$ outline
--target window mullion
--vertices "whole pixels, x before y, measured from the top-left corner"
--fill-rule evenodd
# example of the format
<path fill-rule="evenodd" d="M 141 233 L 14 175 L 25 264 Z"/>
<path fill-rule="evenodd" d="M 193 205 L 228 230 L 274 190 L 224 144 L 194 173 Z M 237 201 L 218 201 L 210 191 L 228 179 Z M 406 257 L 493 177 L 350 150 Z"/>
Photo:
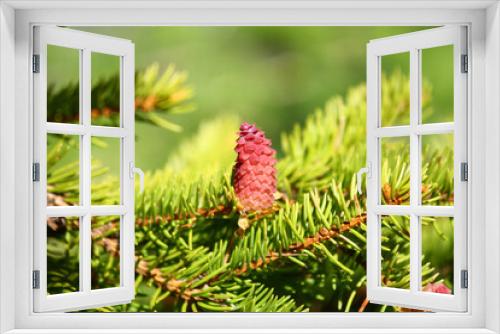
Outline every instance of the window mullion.
<path fill-rule="evenodd" d="M 89 49 L 83 49 L 81 53 L 80 80 L 81 94 L 80 103 L 81 109 L 80 114 L 82 118 L 82 124 L 85 130 L 85 134 L 81 137 L 82 145 L 80 152 L 81 186 L 82 205 L 85 209 L 85 213 L 81 219 L 80 234 L 80 290 L 89 293 L 91 289 L 91 218 L 90 214 L 91 196 L 91 136 L 90 132 L 91 114 L 91 80 L 90 76 L 91 64 L 91 54 Z"/>
<path fill-rule="evenodd" d="M 454 210 L 455 210 L 453 206 L 431 206 L 427 205 L 423 206 L 422 205 L 414 207 L 403 205 L 374 205 L 373 212 L 378 215 L 397 215 L 397 216 L 414 214 L 418 216 L 427 216 L 446 217 L 450 217 L 454 215 Z"/>
<path fill-rule="evenodd" d="M 415 213 L 416 209 L 420 203 L 421 183 L 420 176 L 420 141 L 418 133 L 418 129 L 420 109 L 420 70 L 419 49 L 412 49 L 410 53 L 410 205 L 411 209 L 410 220 L 410 290 L 414 292 L 418 291 L 421 284 L 421 263 L 420 259 L 421 249 L 421 242 L 420 217 Z"/>
<path fill-rule="evenodd" d="M 439 123 L 419 124 L 417 127 L 417 131 L 419 135 L 429 135 L 442 134 L 453 133 L 454 129 L 454 125 L 455 126 L 453 122 L 445 122 L 443 123 Z"/>

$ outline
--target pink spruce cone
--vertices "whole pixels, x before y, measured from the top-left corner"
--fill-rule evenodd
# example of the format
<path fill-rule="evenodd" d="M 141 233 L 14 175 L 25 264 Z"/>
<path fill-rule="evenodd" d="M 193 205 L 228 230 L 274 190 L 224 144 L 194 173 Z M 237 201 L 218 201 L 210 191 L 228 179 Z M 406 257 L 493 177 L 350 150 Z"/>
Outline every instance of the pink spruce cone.
<path fill-rule="evenodd" d="M 239 204 L 244 211 L 261 211 L 272 207 L 276 190 L 276 171 L 275 167 L 276 161 L 276 152 L 271 146 L 271 141 L 265 137 L 264 132 L 256 127 L 245 122 L 240 127 L 239 136 L 235 150 L 237 154 L 236 162 L 233 168 L 233 174 L 232 181 Z"/>
<path fill-rule="evenodd" d="M 424 287 L 423 291 L 436 293 L 447 294 L 451 294 L 451 290 L 443 283 L 429 283 Z"/>

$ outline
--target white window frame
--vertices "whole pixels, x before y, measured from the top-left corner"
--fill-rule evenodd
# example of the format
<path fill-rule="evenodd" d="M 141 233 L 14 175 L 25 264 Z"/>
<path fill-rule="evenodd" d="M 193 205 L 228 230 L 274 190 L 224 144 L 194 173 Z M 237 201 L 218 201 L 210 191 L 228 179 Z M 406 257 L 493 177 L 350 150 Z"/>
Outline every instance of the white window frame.
<path fill-rule="evenodd" d="M 409 307 L 427 310 L 440 310 L 464 312 L 467 308 L 467 289 L 461 286 L 462 271 L 467 271 L 467 180 L 462 180 L 461 163 L 467 163 L 467 84 L 469 72 L 462 69 L 469 64 L 463 56 L 467 56 L 467 26 L 446 26 L 369 41 L 367 48 L 367 164 L 371 169 L 367 176 L 367 297 L 371 302 Z M 454 234 L 453 261 L 454 273 L 452 294 L 441 294 L 422 291 L 421 272 L 422 243 L 420 218 L 425 216 L 450 217 L 454 219 Z M 423 124 L 422 120 L 421 96 L 422 88 L 422 50 L 447 45 L 453 46 L 453 81 L 454 97 L 452 122 Z M 454 206 L 434 206 L 421 204 L 421 162 L 422 144 L 421 139 L 423 135 L 438 135 L 442 134 L 453 134 L 454 176 Z M 410 286 L 408 290 L 381 286 L 382 263 L 381 256 L 381 219 L 384 215 L 407 216 L 410 222 L 410 260 L 409 264 Z M 382 57 L 399 53 L 409 53 L 409 75 L 410 97 L 409 125 L 385 126 L 381 125 L 382 114 L 391 110 L 381 110 L 382 74 Z M 382 138 L 405 138 L 409 140 L 410 201 L 408 205 L 383 205 L 381 201 L 381 165 L 382 161 L 381 142 Z"/>
<path fill-rule="evenodd" d="M 71 2 L 6 0 L 0 3 L 0 270 L 0 333 L 115 333 L 127 328 L 127 333 L 170 332 L 174 329 L 191 328 L 191 332 L 221 333 L 254 331 L 298 333 L 354 332 L 359 333 L 500 333 L 500 328 L 500 244 L 500 204 L 500 158 L 500 116 L 500 10 L 496 1 L 333 1 L 226 1 L 208 0 L 203 2 L 187 0 L 166 2 L 148 1 L 75 1 Z M 468 193 L 469 247 L 470 270 L 467 313 L 347 314 L 62 314 L 36 314 L 32 312 L 31 263 L 33 216 L 31 199 L 32 115 L 30 63 L 32 26 L 37 24 L 86 25 L 194 25 L 198 26 L 247 25 L 422 25 L 463 24 L 470 26 L 471 84 L 469 89 L 468 144 L 470 175 Z"/>
<path fill-rule="evenodd" d="M 135 266 L 134 243 L 134 173 L 128 171 L 134 164 L 135 131 L 134 116 L 134 44 L 127 40 L 51 26 L 35 26 L 33 40 L 34 52 L 39 58 L 38 73 L 33 73 L 34 99 L 34 143 L 33 158 L 38 167 L 39 180 L 33 183 L 34 199 L 34 237 L 33 270 L 37 274 L 39 287 L 34 290 L 34 312 L 61 311 L 72 311 L 107 305 L 128 303 L 134 298 Z M 47 217 L 79 217 L 79 291 L 49 295 L 47 293 Z M 48 122 L 47 117 L 47 44 L 77 50 L 79 57 L 79 124 Z M 79 146 L 80 204 L 72 206 L 47 206 L 47 138 L 48 134 L 60 134 L 78 137 Z M 91 218 L 95 216 L 113 216 L 120 216 L 119 257 L 120 286 L 98 289 L 91 289 Z M 119 101 L 120 127 L 101 126 L 91 125 L 91 61 L 93 52 L 119 57 L 119 81 L 120 91 Z M 118 205 L 91 205 L 91 139 L 96 136 L 114 138 L 120 140 L 120 201 Z"/>

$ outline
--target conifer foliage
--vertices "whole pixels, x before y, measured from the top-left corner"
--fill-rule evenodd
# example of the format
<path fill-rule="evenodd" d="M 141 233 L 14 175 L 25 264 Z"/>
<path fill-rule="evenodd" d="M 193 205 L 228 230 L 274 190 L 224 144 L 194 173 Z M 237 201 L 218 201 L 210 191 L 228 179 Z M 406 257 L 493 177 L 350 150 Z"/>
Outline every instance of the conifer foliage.
<path fill-rule="evenodd" d="M 172 64 L 161 74 L 159 63 L 154 63 L 145 69 L 136 73 L 135 78 L 136 86 L 135 107 L 137 120 L 149 123 L 177 133 L 182 130 L 180 126 L 167 119 L 165 115 L 179 114 L 193 111 L 195 107 L 191 100 L 194 91 L 187 83 L 187 72 L 177 71 Z M 119 126 L 120 118 L 120 101 L 115 97 L 120 96 L 120 85 L 119 74 L 106 77 L 102 77 L 92 86 L 91 93 L 92 121 L 94 125 Z M 78 83 L 60 87 L 49 85 L 47 95 L 47 104 L 48 120 L 55 122 L 74 122 L 78 115 L 74 111 L 79 107 L 67 101 L 78 101 L 79 91 Z"/>
<path fill-rule="evenodd" d="M 357 195 L 355 173 L 365 162 L 365 86 L 361 85 L 350 89 L 346 97 L 333 97 L 325 105 L 308 116 L 304 124 L 298 124 L 281 138 L 282 155 L 275 164 L 275 152 L 261 130 L 244 122 L 237 138 L 226 134 L 238 128 L 238 119 L 223 116 L 200 127 L 200 133 L 180 147 L 163 169 L 146 173 L 145 192 L 136 196 L 136 298 L 129 304 L 90 310 L 104 312 L 216 312 L 389 311 L 402 311 L 398 308 L 370 304 L 366 299 L 366 220 L 365 197 Z M 78 226 L 69 219 L 48 222 L 49 291 L 68 292 L 78 287 L 78 275 L 68 275 L 78 267 Z M 382 220 L 383 234 L 382 258 L 391 260 L 383 262 L 383 282 L 389 286 L 406 288 L 409 282 L 409 223 L 402 217 L 389 217 Z M 93 223 L 92 276 L 94 288 L 114 286 L 119 282 L 119 251 L 117 247 L 118 225 L 115 217 L 103 217 Z M 154 122 L 144 106 L 147 96 L 156 96 L 158 103 L 155 115 L 167 110 L 190 91 L 182 76 L 173 72 L 158 79 L 158 70 L 153 67 L 139 75 L 137 104 L 142 106 L 136 113 L 137 119 Z M 53 145 L 48 164 L 50 196 L 66 204 L 71 203 L 79 178 L 61 161 L 71 148 L 67 143 Z M 442 172 L 452 156 L 449 152 L 430 150 L 422 152 L 427 157 L 439 156 L 432 165 L 425 165 L 422 180 L 425 198 L 443 203 L 452 200 L 453 176 Z M 387 202 L 409 195 L 409 179 L 404 177 L 407 167 L 404 153 L 395 150 L 381 166 Z M 421 284 L 445 291 L 448 283 L 444 275 L 424 257 Z M 399 73 L 389 78 L 383 77 L 384 83 L 399 99 L 391 103 L 401 103 L 398 88 L 408 79 Z M 108 180 L 102 191 L 116 189 L 117 181 Z M 424 223 L 434 227 L 435 221 L 429 218 Z M 204 163 L 192 163 L 201 154 Z M 207 145 L 214 149 L 206 155 Z M 237 156 L 233 154 L 235 139 Z"/>

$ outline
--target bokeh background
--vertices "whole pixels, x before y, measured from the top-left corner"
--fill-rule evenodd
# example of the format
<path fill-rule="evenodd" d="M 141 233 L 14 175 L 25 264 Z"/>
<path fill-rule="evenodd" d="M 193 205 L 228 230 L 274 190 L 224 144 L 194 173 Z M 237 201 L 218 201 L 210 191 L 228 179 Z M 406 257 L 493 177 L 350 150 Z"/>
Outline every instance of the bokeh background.
<path fill-rule="evenodd" d="M 76 29 L 128 39 L 134 42 L 136 53 L 136 69 L 140 70 L 157 61 L 163 69 L 173 63 L 177 69 L 188 73 L 188 82 L 194 89 L 195 113 L 169 116 L 172 121 L 182 126 L 183 131 L 179 133 L 167 131 L 149 124 L 137 123 L 136 162 L 144 171 L 162 167 L 181 142 L 192 136 L 203 122 L 225 114 L 237 115 L 239 119 L 257 123 L 272 140 L 280 153 L 279 139 L 281 132 L 291 130 L 295 123 L 302 123 L 307 116 L 332 96 L 345 94 L 349 87 L 365 82 L 366 72 L 366 45 L 370 40 L 424 29 L 421 27 L 78 27 Z M 57 64 L 58 72 L 50 78 L 55 85 L 64 85 L 78 79 L 75 64 L 62 54 L 60 58 L 55 55 L 50 59 Z M 98 73 L 104 76 L 114 74 L 116 68 L 104 59 L 93 65 Z M 386 71 L 401 67 L 404 72 L 408 72 L 404 58 L 396 57 L 386 62 Z M 432 83 L 449 79 L 440 75 L 440 66 L 438 61 L 430 72 Z M 432 98 L 436 105 L 445 105 L 449 97 L 438 94 Z M 104 157 L 108 152 L 96 152 L 98 158 Z"/>
<path fill-rule="evenodd" d="M 280 137 L 282 133 L 290 132 L 296 124 L 303 124 L 306 118 L 333 96 L 345 96 L 349 88 L 366 83 L 366 45 L 370 40 L 420 30 L 428 27 L 73 27 L 77 29 L 131 40 L 135 45 L 136 70 L 142 70 L 154 63 L 158 63 L 161 72 L 171 65 L 175 65 L 176 70 L 187 72 L 187 84 L 195 91 L 192 100 L 195 107 L 192 113 L 168 114 L 168 120 L 180 126 L 179 131 L 169 131 L 146 122 L 136 122 L 136 165 L 146 171 L 153 171 L 163 168 L 168 161 L 172 162 L 172 154 L 178 154 L 182 143 L 189 141 L 206 122 L 229 116 L 258 125 L 273 142 L 275 148 L 281 158 Z M 442 115 L 449 115 L 452 109 L 453 91 L 445 87 L 453 87 L 452 67 L 448 60 L 450 48 L 433 50 L 432 62 L 424 63 L 424 78 L 432 93 L 431 111 L 428 121 L 450 121 Z M 78 58 L 56 51 L 51 53 L 48 66 L 58 69 L 50 73 L 49 82 L 57 89 L 78 82 Z M 432 231 L 424 232 L 424 242 L 429 248 L 430 261 L 437 266 L 445 279 L 449 282 L 452 272 L 452 238 L 444 241 Z M 92 147 L 93 158 L 102 161 L 109 169 L 110 175 L 119 175 L 119 144 L 109 141 L 105 145 Z M 93 85 L 99 80 L 116 74 L 117 67 L 114 59 L 105 57 L 93 63 Z M 408 58 L 404 56 L 393 56 L 383 61 L 383 69 L 386 74 L 401 73 L 408 76 Z M 237 128 L 226 128 L 228 134 L 236 136 Z M 449 235 L 453 230 L 445 226 L 440 233 Z M 365 116 L 360 118 L 359 126 L 364 128 Z M 219 147 L 207 147 L 208 154 Z M 197 163 L 204 164 L 202 155 Z"/>

